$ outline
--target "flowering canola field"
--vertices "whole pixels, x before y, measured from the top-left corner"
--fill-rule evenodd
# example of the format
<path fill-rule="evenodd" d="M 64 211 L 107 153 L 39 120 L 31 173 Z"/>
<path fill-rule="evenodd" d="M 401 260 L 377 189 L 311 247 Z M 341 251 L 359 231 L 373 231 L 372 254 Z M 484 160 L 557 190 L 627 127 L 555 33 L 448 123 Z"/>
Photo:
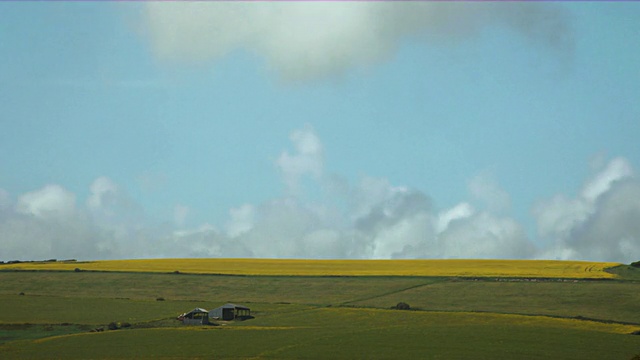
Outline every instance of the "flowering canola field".
<path fill-rule="evenodd" d="M 0 265 L 0 269 L 25 270 L 44 270 L 73 271 L 77 269 L 84 271 L 147 272 L 169 273 L 174 272 L 198 274 L 256 275 L 269 276 L 450 276 L 473 277 L 511 277 L 534 278 L 587 278 L 592 279 L 613 278 L 617 276 L 604 270 L 622 264 L 605 262 L 535 260 L 355 260 L 312 260 L 290 259 L 232 259 L 210 258 L 193 258 L 191 259 L 158 259 L 112 260 L 81 262 L 70 261 L 50 262 L 29 262 Z"/>

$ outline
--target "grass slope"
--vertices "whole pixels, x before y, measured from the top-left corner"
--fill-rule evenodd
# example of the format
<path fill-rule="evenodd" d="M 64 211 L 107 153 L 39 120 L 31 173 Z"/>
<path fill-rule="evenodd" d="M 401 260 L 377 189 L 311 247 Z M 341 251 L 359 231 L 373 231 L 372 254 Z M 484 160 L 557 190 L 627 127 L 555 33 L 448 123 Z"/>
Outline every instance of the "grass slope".
<path fill-rule="evenodd" d="M 83 333 L 31 341 L 14 342 L 0 348 L 0 355 L 19 358 L 48 358 L 62 355 L 66 358 L 224 358 L 287 359 L 368 358 L 387 359 L 400 358 L 455 359 L 471 358 L 486 359 L 504 358 L 521 359 L 598 359 L 631 358 L 638 350 L 640 338 L 623 334 L 619 326 L 553 319 L 485 314 L 434 313 L 382 310 L 318 308 L 283 314 L 267 315 L 234 326 L 198 327 L 175 329 L 144 329 L 122 330 L 100 333 Z"/>
<path fill-rule="evenodd" d="M 523 359 L 630 359 L 640 352 L 640 337 L 628 334 L 640 330 L 640 326 L 569 319 L 578 316 L 608 321 L 640 324 L 640 284 L 630 275 L 633 270 L 614 268 L 618 280 L 568 280 L 551 276 L 546 279 L 480 277 L 476 279 L 453 277 L 386 276 L 261 276 L 196 275 L 144 272 L 0 271 L 0 358 L 226 358 L 291 359 L 360 358 L 491 359 L 500 358 Z M 244 322 L 219 322 L 218 326 L 184 327 L 174 317 L 195 307 L 213 308 L 226 302 L 235 302 L 249 305 L 255 318 Z M 109 322 L 130 322 L 131 328 L 89 334 L 88 329 L 106 327 Z M 388 309 L 401 300 L 423 311 L 401 311 Z M 597 267 L 579 263 L 582 273 L 598 272 Z M 550 315 L 559 317 L 518 315 L 514 314 Z"/>

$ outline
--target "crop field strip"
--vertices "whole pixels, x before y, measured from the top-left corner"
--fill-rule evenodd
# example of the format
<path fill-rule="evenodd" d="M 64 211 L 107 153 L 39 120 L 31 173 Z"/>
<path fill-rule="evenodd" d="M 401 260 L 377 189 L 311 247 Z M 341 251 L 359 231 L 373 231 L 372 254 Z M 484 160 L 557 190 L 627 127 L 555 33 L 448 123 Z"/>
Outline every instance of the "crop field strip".
<path fill-rule="evenodd" d="M 238 266 L 248 263 L 238 259 L 163 260 L 125 261 L 126 272 L 111 262 L 55 262 L 0 265 L 0 358 L 50 358 L 52 353 L 71 358 L 181 358 L 185 357 L 252 358 L 350 358 L 357 357 L 380 358 L 413 357 L 432 358 L 497 358 L 510 354 L 510 358 L 629 358 L 640 352 L 640 336 L 627 335 L 640 329 L 640 284 L 635 269 L 619 267 L 607 269 L 620 264 L 572 262 L 523 263 L 508 271 L 503 269 L 512 261 L 470 261 L 461 269 L 457 260 L 421 261 L 423 274 L 429 269 L 429 275 L 400 275 L 417 265 L 412 263 L 391 272 L 388 265 L 396 262 L 357 261 L 350 270 L 341 260 L 329 276 L 320 276 L 317 271 L 328 266 L 327 261 L 268 260 L 287 263 L 286 269 L 276 275 L 256 264 L 247 267 L 247 273 L 219 275 L 219 267 L 209 273 L 200 271 L 206 260 Z M 196 306 L 211 308 L 226 302 L 244 303 L 252 307 L 253 320 L 214 327 L 183 327 L 173 319 L 177 314 Z M 107 324 L 111 321 L 127 321 L 133 324 L 131 329 L 90 334 L 86 329 Z M 242 348 L 218 349 L 212 345 L 202 352 L 193 352 L 197 344 L 214 341 L 218 343 L 244 343 Z M 415 311 L 389 310 L 400 301 L 408 302 Z M 371 267 L 384 270 L 381 275 L 371 275 Z M 431 269 L 436 263 L 443 267 L 438 272 Z M 468 277 L 473 266 L 481 270 Z M 112 347 L 114 343 L 122 344 L 122 348 Z M 248 344 L 242 338 L 252 338 Z"/>
<path fill-rule="evenodd" d="M 27 262 L 1 265 L 0 270 L 36 270 L 145 272 L 238 275 L 271 276 L 412 276 L 502 277 L 543 278 L 577 278 L 604 279 L 617 277 L 604 269 L 622 265 L 618 263 L 567 261 L 532 260 L 327 260 L 261 259 L 153 259 L 151 260 L 120 260 L 77 262 L 72 261 L 62 262 Z"/>

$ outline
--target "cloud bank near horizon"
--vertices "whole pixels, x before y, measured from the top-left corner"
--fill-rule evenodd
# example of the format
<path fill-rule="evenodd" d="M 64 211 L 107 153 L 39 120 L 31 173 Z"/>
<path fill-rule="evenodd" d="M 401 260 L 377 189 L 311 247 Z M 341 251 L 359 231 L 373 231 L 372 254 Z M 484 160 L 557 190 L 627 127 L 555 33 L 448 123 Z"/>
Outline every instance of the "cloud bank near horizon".
<path fill-rule="evenodd" d="M 143 208 L 132 199 L 124 189 L 107 177 L 98 177 L 89 187 L 90 193 L 84 203 L 79 202 L 77 196 L 60 185 L 52 184 L 21 195 L 14 201 L 6 191 L 0 189 L 0 260 L 30 260 L 55 258 L 102 259 L 173 257 L 342 258 L 361 259 L 442 258 L 567 259 L 628 262 L 637 261 L 634 257 L 640 251 L 640 181 L 625 158 L 615 158 L 594 172 L 574 197 L 560 194 L 538 201 L 530 211 L 538 226 L 538 237 L 551 245 L 542 248 L 527 236 L 521 224 L 509 215 L 510 197 L 488 174 L 482 173 L 469 181 L 469 190 L 474 198 L 447 209 L 438 209 L 428 195 L 419 190 L 392 184 L 387 179 L 364 176 L 353 185 L 326 170 L 322 142 L 310 125 L 291 132 L 292 151 L 284 151 L 273 162 L 285 188 L 283 195 L 258 204 L 244 204 L 229 210 L 229 217 L 220 229 L 208 223 L 192 228 L 183 227 L 190 208 L 177 202 L 173 222 L 160 222 L 147 218 Z M 487 205 L 482 210 L 472 204 L 475 200 Z"/>
<path fill-rule="evenodd" d="M 242 51 L 263 58 L 267 67 L 285 81 L 303 81 L 340 75 L 351 69 L 371 66 L 393 57 L 404 41 L 416 41 L 427 43 L 451 44 L 479 36 L 486 30 L 495 27 L 505 28 L 519 35 L 524 41 L 536 44 L 559 53 L 571 52 L 573 41 L 569 17 L 563 9 L 555 4 L 544 3 L 480 3 L 394 2 L 300 3 L 245 3 L 229 2 L 159 3 L 151 2 L 146 4 L 141 23 L 142 31 L 157 58 L 172 62 L 209 64 L 234 52 Z"/>

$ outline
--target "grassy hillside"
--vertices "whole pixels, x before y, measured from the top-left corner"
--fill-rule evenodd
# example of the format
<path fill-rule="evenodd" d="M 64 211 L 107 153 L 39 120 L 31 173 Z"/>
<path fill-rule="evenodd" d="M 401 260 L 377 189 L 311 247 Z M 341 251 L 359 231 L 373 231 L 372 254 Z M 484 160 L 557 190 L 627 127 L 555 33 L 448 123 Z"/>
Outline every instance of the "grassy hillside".
<path fill-rule="evenodd" d="M 415 308 L 427 310 L 456 311 L 480 311 L 523 314 L 538 314 L 573 317 L 580 316 L 596 319 L 640 323 L 640 297 L 639 284 L 631 281 L 480 281 L 451 278 L 391 277 L 291 277 L 195 275 L 173 274 L 61 272 L 0 272 L 0 295 L 16 295 L 22 292 L 27 294 L 16 301 L 33 296 L 52 296 L 56 298 L 72 298 L 149 300 L 154 301 L 158 298 L 175 301 L 194 301 L 206 308 L 214 306 L 216 302 L 260 302 L 277 303 L 282 302 L 299 304 L 388 308 L 403 300 Z M 41 309 L 41 303 L 34 306 Z"/>
<path fill-rule="evenodd" d="M 500 358 L 523 359 L 630 359 L 637 351 L 640 344 L 638 337 L 626 335 L 631 329 L 623 326 L 547 318 L 465 313 L 435 313 L 366 309 L 322 308 L 307 308 L 294 312 L 277 313 L 268 311 L 252 320 L 226 326 L 167 328 L 149 328 L 109 331 L 102 333 L 83 333 L 8 343 L 0 348 L 0 356 L 20 358 L 49 358 L 63 356 L 67 358 L 216 358 L 297 359 L 358 358 L 491 359 Z M 255 308 L 260 312 L 262 304 L 256 304 Z"/>
<path fill-rule="evenodd" d="M 121 272 L 116 268 L 106 272 L 72 271 L 0 271 L 0 358 L 279 358 L 288 359 L 311 358 L 415 358 L 438 359 L 474 358 L 485 359 L 505 358 L 518 359 L 629 359 L 640 352 L 640 336 L 629 334 L 640 330 L 640 284 L 629 275 L 632 270 L 619 268 L 615 279 L 576 279 L 568 277 L 477 276 L 461 277 L 463 269 L 454 276 L 346 276 L 339 263 L 332 276 L 218 275 L 144 271 Z M 196 307 L 213 308 L 227 302 L 249 305 L 255 318 L 241 322 L 218 322 L 216 326 L 187 327 L 175 320 L 176 315 Z M 552 262 L 556 273 L 606 273 L 591 263 Z M 88 330 L 107 327 L 110 322 L 132 324 L 124 329 L 93 333 Z M 499 272 L 499 262 L 483 263 L 485 274 Z M 389 309 L 400 301 L 409 303 L 415 312 Z M 526 264 L 528 274 L 549 264 Z M 317 264 L 312 264 L 306 272 L 315 274 Z M 291 273 L 294 264 L 284 261 Z M 93 263 L 66 264 L 77 267 Z M 502 269 L 501 274 L 518 272 Z"/>
<path fill-rule="evenodd" d="M 616 278 L 621 279 L 640 281 L 640 267 L 636 267 L 627 265 L 620 265 L 606 269 L 606 272 L 613 274 Z"/>

